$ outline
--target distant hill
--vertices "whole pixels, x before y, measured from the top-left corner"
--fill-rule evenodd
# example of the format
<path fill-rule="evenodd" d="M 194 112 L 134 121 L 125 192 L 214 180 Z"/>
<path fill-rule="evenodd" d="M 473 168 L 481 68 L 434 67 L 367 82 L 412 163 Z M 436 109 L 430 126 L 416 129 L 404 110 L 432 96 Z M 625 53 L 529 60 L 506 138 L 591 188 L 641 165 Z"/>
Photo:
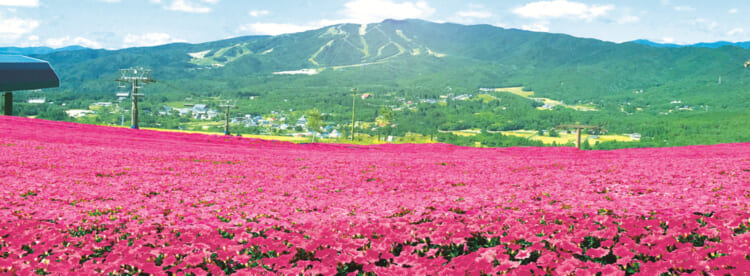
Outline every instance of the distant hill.
<path fill-rule="evenodd" d="M 688 47 L 709 48 L 713 49 L 718 48 L 725 46 L 735 46 L 747 49 L 750 49 L 750 42 L 729 42 L 725 41 L 709 42 L 711 43 L 705 42 L 699 43 L 686 45 L 682 45 L 665 43 L 658 43 L 643 39 L 631 41 L 630 42 L 654 47 L 663 48 L 675 48 Z"/>
<path fill-rule="evenodd" d="M 87 48 L 80 46 L 68 46 L 56 49 L 48 47 L 27 47 L 23 48 L 19 47 L 0 47 L 0 54 L 7 55 L 39 55 L 52 53 L 56 52 L 73 51 L 87 49 Z"/>

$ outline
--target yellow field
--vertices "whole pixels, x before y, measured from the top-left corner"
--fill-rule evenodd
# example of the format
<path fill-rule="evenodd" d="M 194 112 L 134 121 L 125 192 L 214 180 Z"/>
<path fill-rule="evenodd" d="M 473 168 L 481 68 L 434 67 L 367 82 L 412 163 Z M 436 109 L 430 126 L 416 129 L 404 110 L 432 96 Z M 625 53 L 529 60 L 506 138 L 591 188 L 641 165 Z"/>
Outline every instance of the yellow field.
<path fill-rule="evenodd" d="M 523 91 L 523 87 L 510 87 L 506 88 L 496 88 L 495 91 L 498 92 L 506 92 L 518 95 L 527 98 L 534 96 L 534 92 L 532 91 Z"/>
<path fill-rule="evenodd" d="M 496 88 L 495 91 L 498 92 L 505 92 L 513 94 L 533 100 L 534 100 L 553 106 L 561 106 L 565 108 L 569 108 L 580 111 L 598 111 L 595 107 L 591 105 L 568 105 L 556 100 L 551 99 L 547 98 L 543 98 L 533 97 L 535 92 L 531 91 L 523 91 L 523 87 L 511 87 L 507 88 Z M 544 110 L 548 110 L 547 108 L 539 107 L 536 109 Z"/>
<path fill-rule="evenodd" d="M 480 100 L 484 103 L 488 103 L 497 98 L 493 96 L 488 94 L 480 94 L 476 96 L 476 99 Z"/>
<path fill-rule="evenodd" d="M 268 140 L 273 140 L 291 142 L 297 143 L 310 142 L 311 138 L 305 137 L 280 136 L 270 135 L 260 135 L 244 134 L 240 134 L 246 138 L 254 138 Z M 148 128 L 140 128 L 143 129 L 170 132 L 189 133 L 193 133 L 211 135 L 223 135 L 223 132 L 216 132 L 193 130 L 178 130 L 170 129 Z M 320 139 L 316 139 L 317 142 Z"/>
<path fill-rule="evenodd" d="M 564 144 L 574 144 L 576 139 L 576 133 L 567 134 L 564 130 L 559 133 L 560 137 L 539 136 L 536 131 L 524 130 L 517 130 L 515 131 L 502 131 L 502 135 L 508 135 L 526 138 L 532 140 L 540 141 L 546 144 L 551 144 L 555 143 L 559 145 Z M 582 141 L 588 141 L 590 145 L 598 142 L 614 141 L 623 142 L 636 141 L 627 135 L 600 135 L 595 139 L 593 135 L 583 134 L 581 136 Z"/>
<path fill-rule="evenodd" d="M 468 129 L 466 130 L 452 131 L 451 133 L 454 135 L 458 136 L 462 136 L 466 137 L 475 136 L 481 132 L 481 130 L 477 129 Z"/>

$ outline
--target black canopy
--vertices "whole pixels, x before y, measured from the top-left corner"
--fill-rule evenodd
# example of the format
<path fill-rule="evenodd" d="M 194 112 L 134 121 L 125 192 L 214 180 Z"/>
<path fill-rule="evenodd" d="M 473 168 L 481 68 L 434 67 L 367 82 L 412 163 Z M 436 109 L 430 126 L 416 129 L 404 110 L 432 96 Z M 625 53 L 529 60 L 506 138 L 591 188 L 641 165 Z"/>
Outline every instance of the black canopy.
<path fill-rule="evenodd" d="M 24 56 L 12 55 L 0 55 L 0 92 L 8 91 L 29 90 L 45 88 L 58 87 L 60 82 L 58 77 L 49 63 L 45 61 Z"/>

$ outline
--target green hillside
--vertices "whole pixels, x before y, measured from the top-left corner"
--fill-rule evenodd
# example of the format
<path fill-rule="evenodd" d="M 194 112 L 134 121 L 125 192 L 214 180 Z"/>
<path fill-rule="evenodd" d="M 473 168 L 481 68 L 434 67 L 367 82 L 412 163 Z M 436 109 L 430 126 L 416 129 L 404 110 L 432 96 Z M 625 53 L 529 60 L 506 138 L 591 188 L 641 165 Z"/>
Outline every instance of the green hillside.
<path fill-rule="evenodd" d="M 117 69 L 135 66 L 150 68 L 158 82 L 145 87 L 144 107 L 156 110 L 165 103 L 220 96 L 238 100 L 238 114 L 267 114 L 273 111 L 300 111 L 316 108 L 327 114 L 325 120 L 342 126 L 351 122 L 351 87 L 375 96 L 357 106 L 356 121 L 373 122 L 379 110 L 386 107 L 395 111 L 395 127 L 383 130 L 361 129 L 365 131 L 401 135 L 410 132 L 432 135 L 458 129 L 505 130 L 547 130 L 557 125 L 574 123 L 602 125 L 612 133 L 642 133 L 641 143 L 604 144 L 599 147 L 664 146 L 749 141 L 750 129 L 742 123 L 750 118 L 744 104 L 750 100 L 750 73 L 741 65 L 750 55 L 750 50 L 730 46 L 718 48 L 657 48 L 634 43 L 618 44 L 557 34 L 539 33 L 481 25 L 440 24 L 418 20 L 387 20 L 370 25 L 342 24 L 300 33 L 275 36 L 251 36 L 199 44 L 181 43 L 152 47 L 117 50 L 86 50 L 59 52 L 36 56 L 50 62 L 61 77 L 61 88 L 44 91 L 49 101 L 67 106 L 19 104 L 19 115 L 61 119 L 60 109 L 83 108 L 95 101 L 115 101 Z M 535 97 L 554 99 L 569 105 L 591 105 L 596 111 L 580 111 L 560 106 L 542 110 L 542 103 L 508 93 L 482 92 L 480 88 L 520 87 L 535 92 Z M 467 144 L 480 140 L 489 145 L 523 145 L 527 143 L 496 134 L 485 134 L 461 139 L 441 134 L 443 141 Z M 168 118 L 146 117 L 144 123 L 151 126 L 167 125 Z M 480 94 L 489 94 L 482 100 L 470 100 Z M 470 99 L 458 100 L 456 95 L 471 95 Z"/>

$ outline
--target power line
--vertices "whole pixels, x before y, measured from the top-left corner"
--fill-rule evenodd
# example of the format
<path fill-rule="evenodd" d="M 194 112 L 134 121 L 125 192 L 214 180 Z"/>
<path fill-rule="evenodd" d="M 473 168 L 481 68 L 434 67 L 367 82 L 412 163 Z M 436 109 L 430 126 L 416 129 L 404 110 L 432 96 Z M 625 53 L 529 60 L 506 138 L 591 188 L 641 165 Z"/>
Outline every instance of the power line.
<path fill-rule="evenodd" d="M 131 119 L 131 129 L 139 129 L 138 118 L 138 98 L 145 95 L 138 93 L 138 89 L 143 88 L 139 84 L 141 85 L 155 82 L 155 80 L 150 78 L 150 69 L 139 68 L 120 69 L 121 77 L 115 80 L 121 84 L 121 87 L 126 87 L 126 83 L 132 85 L 132 89 L 127 95 L 123 95 L 126 93 L 116 93 L 117 96 L 130 96 L 132 100 Z"/>

